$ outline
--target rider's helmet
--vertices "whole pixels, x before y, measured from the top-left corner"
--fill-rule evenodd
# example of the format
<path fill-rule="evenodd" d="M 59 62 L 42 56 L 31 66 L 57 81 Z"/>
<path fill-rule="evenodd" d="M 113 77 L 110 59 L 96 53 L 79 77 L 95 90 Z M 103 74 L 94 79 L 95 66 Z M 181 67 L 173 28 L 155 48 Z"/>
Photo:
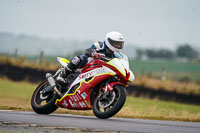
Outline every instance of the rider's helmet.
<path fill-rule="evenodd" d="M 105 42 L 107 47 L 112 51 L 114 52 L 118 52 L 122 50 L 124 45 L 124 38 L 121 33 L 113 31 L 111 32 L 109 32 L 107 33 Z"/>

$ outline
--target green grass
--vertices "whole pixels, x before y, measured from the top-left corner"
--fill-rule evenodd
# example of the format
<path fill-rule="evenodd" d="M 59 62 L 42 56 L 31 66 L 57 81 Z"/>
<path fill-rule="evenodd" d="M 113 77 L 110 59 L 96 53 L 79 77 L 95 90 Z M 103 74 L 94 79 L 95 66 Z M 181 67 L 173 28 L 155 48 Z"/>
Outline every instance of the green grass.
<path fill-rule="evenodd" d="M 36 84 L 32 84 L 25 82 L 14 82 L 2 79 L 0 79 L 0 109 L 8 110 L 6 109 L 13 110 L 31 110 L 31 106 L 30 103 L 32 94 L 37 85 Z"/>
<path fill-rule="evenodd" d="M 122 109 L 116 116 L 119 117 L 137 118 L 154 119 L 174 120 L 189 121 L 196 121 L 200 122 L 200 106 L 194 105 L 182 104 L 173 102 L 169 102 L 161 101 L 156 99 L 152 100 L 153 99 L 138 98 L 128 96 L 125 105 Z M 14 82 L 3 79 L 0 79 L 0 109 L 24 110 L 28 110 L 28 111 L 32 110 L 30 104 L 31 97 L 33 92 L 37 85 L 38 84 L 33 84 L 25 82 Z M 68 113 L 84 115 L 93 115 L 92 111 L 72 111 L 65 109 L 60 109 L 56 112 L 59 113 Z"/>
<path fill-rule="evenodd" d="M 155 99 L 153 100 L 141 98 L 128 97 L 124 108 L 125 108 L 124 112 L 128 112 L 127 116 L 131 117 L 146 118 L 162 119 L 179 120 L 193 121 L 192 120 L 200 121 L 200 106 L 195 105 L 183 104 L 179 103 L 162 101 Z"/>
<path fill-rule="evenodd" d="M 192 81 L 197 83 L 200 84 L 200 63 L 184 62 L 180 62 L 173 60 L 151 60 L 141 61 L 143 60 L 130 60 L 130 67 L 132 71 L 136 74 L 143 75 L 152 75 L 152 77 L 159 78 L 162 76 L 163 70 L 164 69 L 166 70 L 167 74 L 167 78 L 173 80 L 183 81 L 187 80 L 188 81 Z"/>
<path fill-rule="evenodd" d="M 7 80 L 2 80 L 1 78 L 0 83 L 0 97 L 3 98 L 9 98 L 7 99 L 11 98 L 16 99 L 26 100 L 30 100 L 32 94 L 37 85 L 36 84 L 32 84 L 25 82 L 14 82 Z"/>
<path fill-rule="evenodd" d="M 136 73 L 141 73 L 145 72 L 146 73 L 150 72 L 154 73 L 158 73 L 162 72 L 163 68 L 164 66 L 166 70 L 166 71 L 170 73 L 199 73 L 200 75 L 200 63 L 196 64 L 195 64 L 191 62 L 180 62 L 174 61 L 154 60 L 140 61 L 142 60 L 130 60 L 130 66 L 132 70 Z"/>

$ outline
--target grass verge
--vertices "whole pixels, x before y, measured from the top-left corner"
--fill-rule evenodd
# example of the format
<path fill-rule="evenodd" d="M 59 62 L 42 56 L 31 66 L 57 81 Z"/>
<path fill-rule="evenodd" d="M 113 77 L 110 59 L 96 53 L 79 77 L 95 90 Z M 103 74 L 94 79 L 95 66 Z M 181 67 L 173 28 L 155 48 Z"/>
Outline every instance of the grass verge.
<path fill-rule="evenodd" d="M 166 120 L 191 121 L 200 122 L 200 106 L 195 105 L 183 104 L 173 102 L 169 102 L 161 101 L 157 99 L 152 100 L 148 99 L 131 97 L 127 97 L 127 100 L 124 107 L 122 109 L 116 116 L 118 117 L 133 118 L 153 119 Z M 37 85 L 38 84 L 32 84 L 25 82 L 13 82 L 6 79 L 0 79 L 0 109 L 8 110 L 7 109 L 13 110 L 32 111 L 30 103 L 31 97 L 33 92 Z M 58 113 L 68 113 L 82 115 L 93 115 L 92 111 L 74 111 L 66 109 L 59 109 L 55 112 Z"/>

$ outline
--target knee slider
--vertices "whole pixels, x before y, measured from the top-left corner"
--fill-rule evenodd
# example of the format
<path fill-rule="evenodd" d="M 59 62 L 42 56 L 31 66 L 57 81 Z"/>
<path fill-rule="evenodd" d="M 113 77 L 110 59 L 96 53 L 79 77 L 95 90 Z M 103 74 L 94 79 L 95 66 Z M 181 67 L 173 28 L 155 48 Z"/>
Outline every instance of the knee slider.
<path fill-rule="evenodd" d="M 76 66 L 79 65 L 80 61 L 81 61 L 79 57 L 77 56 L 75 56 L 71 61 L 72 64 Z"/>
<path fill-rule="evenodd" d="M 83 67 L 86 63 L 87 65 L 88 59 L 88 57 L 86 55 L 82 54 L 77 56 L 81 59 L 80 60 L 79 67 Z"/>

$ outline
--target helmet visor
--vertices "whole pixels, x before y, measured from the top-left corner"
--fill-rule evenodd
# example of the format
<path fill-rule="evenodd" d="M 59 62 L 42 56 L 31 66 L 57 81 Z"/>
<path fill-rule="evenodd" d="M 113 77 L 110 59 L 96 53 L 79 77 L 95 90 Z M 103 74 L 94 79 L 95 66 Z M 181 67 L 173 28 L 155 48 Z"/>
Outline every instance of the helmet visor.
<path fill-rule="evenodd" d="M 108 42 L 114 47 L 118 49 L 123 49 L 124 43 L 124 41 L 115 41 L 109 38 L 108 37 Z"/>

